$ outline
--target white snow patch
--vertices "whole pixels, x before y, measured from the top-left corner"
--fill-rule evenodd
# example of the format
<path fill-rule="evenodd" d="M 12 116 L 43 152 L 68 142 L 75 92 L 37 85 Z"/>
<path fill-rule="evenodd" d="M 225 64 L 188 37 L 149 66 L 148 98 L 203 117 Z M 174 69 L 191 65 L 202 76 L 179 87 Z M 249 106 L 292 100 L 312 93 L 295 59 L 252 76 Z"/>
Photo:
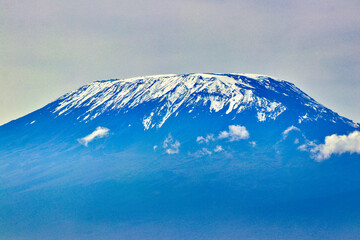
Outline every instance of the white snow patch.
<path fill-rule="evenodd" d="M 271 78 L 275 80 L 277 80 L 277 78 L 272 77 L 268 75 L 255 74 L 245 73 L 232 73 L 232 74 L 245 76 L 245 77 L 254 79 L 263 78 Z"/>
<path fill-rule="evenodd" d="M 143 123 L 144 126 L 146 130 L 148 130 L 151 124 L 151 121 L 154 114 L 155 113 L 151 112 L 150 116 L 144 118 L 142 123 Z"/>
<path fill-rule="evenodd" d="M 261 122 L 265 121 L 266 119 L 265 113 L 261 112 L 258 112 L 257 115 L 258 120 Z"/>

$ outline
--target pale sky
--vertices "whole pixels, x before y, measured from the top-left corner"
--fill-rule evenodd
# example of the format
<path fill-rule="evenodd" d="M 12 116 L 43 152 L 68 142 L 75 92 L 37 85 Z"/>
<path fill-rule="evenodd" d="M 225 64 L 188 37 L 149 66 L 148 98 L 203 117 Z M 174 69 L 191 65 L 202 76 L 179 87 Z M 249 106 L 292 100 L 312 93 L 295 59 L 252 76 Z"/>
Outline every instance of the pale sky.
<path fill-rule="evenodd" d="M 360 123 L 360 0 L 296 0 L 288 1 L 272 0 L 170 0 L 139 1 L 133 0 L 104 0 L 100 1 L 88 0 L 22 0 L 0 0 L 0 124 L 16 119 L 41 107 L 70 91 L 95 80 L 170 73 L 210 72 L 223 73 L 232 72 L 265 74 L 292 82 L 322 104 L 338 113 Z"/>

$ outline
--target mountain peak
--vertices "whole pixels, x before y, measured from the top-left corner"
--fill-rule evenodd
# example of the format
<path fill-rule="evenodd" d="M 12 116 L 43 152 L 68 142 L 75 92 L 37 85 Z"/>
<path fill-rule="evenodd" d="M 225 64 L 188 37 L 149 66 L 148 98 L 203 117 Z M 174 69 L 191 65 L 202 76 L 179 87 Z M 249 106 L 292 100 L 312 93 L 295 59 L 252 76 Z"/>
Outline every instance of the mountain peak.
<path fill-rule="evenodd" d="M 199 107 L 207 107 L 209 112 L 224 112 L 224 114 L 233 114 L 237 115 L 248 110 L 255 111 L 257 121 L 262 122 L 269 120 L 274 120 L 285 111 L 290 108 L 302 110 L 298 118 L 299 123 L 320 118 L 329 118 L 333 121 L 348 121 L 320 104 L 299 89 L 293 84 L 263 75 L 245 74 L 192 73 L 179 75 L 173 74 L 148 76 L 125 79 L 113 79 L 93 82 L 59 98 L 53 113 L 58 116 L 76 113 L 79 121 L 89 122 L 107 112 L 124 113 L 141 105 L 157 102 L 152 108 L 148 108 L 144 113 L 142 120 L 145 129 L 156 127 L 161 127 L 170 116 L 177 115 L 179 111 L 185 109 L 189 114 Z"/>

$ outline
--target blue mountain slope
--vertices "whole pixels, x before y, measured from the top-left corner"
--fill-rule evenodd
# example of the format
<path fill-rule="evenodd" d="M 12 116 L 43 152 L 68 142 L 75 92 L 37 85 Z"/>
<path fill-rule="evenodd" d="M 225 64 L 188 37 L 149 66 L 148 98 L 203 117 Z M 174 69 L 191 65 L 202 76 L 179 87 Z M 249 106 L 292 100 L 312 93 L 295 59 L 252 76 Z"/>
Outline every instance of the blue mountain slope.
<path fill-rule="evenodd" d="M 360 178 L 358 172 L 360 167 L 359 154 L 327 154 L 322 148 L 325 137 L 333 134 L 346 135 L 357 132 L 360 126 L 323 106 L 292 84 L 266 76 L 245 74 L 187 74 L 182 75 L 162 75 L 119 80 L 97 81 L 65 95 L 36 111 L 0 127 L 0 228 L 0 239 L 340 239 L 357 239 L 359 222 Z"/>

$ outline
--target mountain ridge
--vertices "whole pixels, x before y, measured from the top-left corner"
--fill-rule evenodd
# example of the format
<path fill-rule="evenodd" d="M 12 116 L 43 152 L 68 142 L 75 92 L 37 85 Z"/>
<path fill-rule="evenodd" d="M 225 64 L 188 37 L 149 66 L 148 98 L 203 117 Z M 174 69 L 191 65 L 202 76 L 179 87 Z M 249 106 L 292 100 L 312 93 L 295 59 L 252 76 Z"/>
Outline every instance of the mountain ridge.
<path fill-rule="evenodd" d="M 105 112 L 112 111 L 124 112 L 146 102 L 156 101 L 163 105 L 145 113 L 142 120 L 145 129 L 162 126 L 167 119 L 183 106 L 190 107 L 189 111 L 193 111 L 194 105 L 204 105 L 209 104 L 209 111 L 217 112 L 227 107 L 226 114 L 236 111 L 237 113 L 254 108 L 257 110 L 257 121 L 266 121 L 266 119 L 275 119 L 289 108 L 283 103 L 287 101 L 299 101 L 303 103 L 292 108 L 304 108 L 303 114 L 298 116 L 298 122 L 326 118 L 332 121 L 341 121 L 355 127 L 360 126 L 346 118 L 340 116 L 322 105 L 296 87 L 294 84 L 267 76 L 250 74 L 177 74 L 159 75 L 121 79 L 116 79 L 96 81 L 64 95 L 53 102 L 57 103 L 56 109 L 51 109 L 52 113 L 59 115 L 68 114 L 81 108 L 87 110 L 78 112 L 78 120 L 86 122 L 91 121 Z M 312 117 L 308 115 L 311 111 Z"/>

